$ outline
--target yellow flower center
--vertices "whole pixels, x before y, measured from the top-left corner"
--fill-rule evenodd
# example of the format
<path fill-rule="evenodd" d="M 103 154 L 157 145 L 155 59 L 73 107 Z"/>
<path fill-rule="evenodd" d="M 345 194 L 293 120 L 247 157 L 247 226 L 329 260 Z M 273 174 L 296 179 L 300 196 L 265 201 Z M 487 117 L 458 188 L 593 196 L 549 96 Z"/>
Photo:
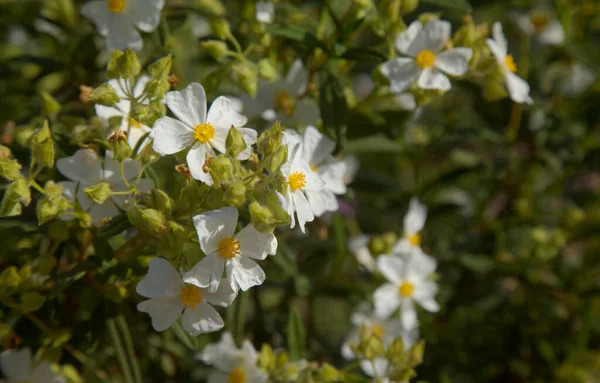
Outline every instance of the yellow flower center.
<path fill-rule="evenodd" d="M 110 12 L 116 13 L 120 13 L 124 10 L 125 6 L 125 0 L 108 0 L 107 3 L 107 7 Z"/>
<path fill-rule="evenodd" d="M 229 383 L 245 383 L 246 381 L 246 375 L 244 371 L 240 368 L 235 368 L 229 373 L 227 381 Z"/>
<path fill-rule="evenodd" d="M 511 54 L 508 54 L 505 58 L 505 64 L 507 69 L 513 73 L 517 71 L 517 66 Z"/>
<path fill-rule="evenodd" d="M 407 281 L 403 281 L 400 286 L 399 289 L 399 294 L 403 297 L 411 297 L 413 294 L 415 288 L 413 284 Z"/>
<path fill-rule="evenodd" d="M 289 175 L 288 179 L 288 183 L 292 191 L 295 191 L 304 188 L 306 184 L 306 178 L 304 174 L 302 172 L 296 171 Z"/>
<path fill-rule="evenodd" d="M 421 241 L 421 237 L 420 233 L 414 233 L 416 234 L 409 235 L 407 238 L 410 244 L 414 246 L 420 246 Z"/>
<path fill-rule="evenodd" d="M 206 123 L 199 124 L 195 126 L 194 133 L 194 137 L 198 142 L 202 143 L 206 143 L 212 139 L 213 139 L 215 134 L 214 132 L 214 128 L 210 123 L 206 122 Z"/>
<path fill-rule="evenodd" d="M 240 254 L 241 247 L 239 241 L 231 237 L 227 237 L 220 241 L 218 248 L 219 249 L 219 253 L 222 257 L 226 259 L 230 259 L 235 257 Z"/>
<path fill-rule="evenodd" d="M 531 23 L 533 24 L 534 28 L 537 32 L 541 32 L 542 31 L 546 28 L 550 21 L 550 20 L 547 15 L 543 14 L 535 14 L 531 16 Z"/>
<path fill-rule="evenodd" d="M 292 97 L 286 92 L 281 92 L 276 95 L 275 101 L 276 107 L 282 111 L 288 117 L 292 115 L 294 111 L 295 107 L 294 101 Z"/>
<path fill-rule="evenodd" d="M 433 65 L 435 61 L 435 55 L 432 51 L 428 50 L 423 50 L 417 54 L 416 59 L 417 65 L 422 69 L 427 68 L 433 66 Z"/>
<path fill-rule="evenodd" d="M 180 300 L 187 306 L 193 309 L 195 305 L 201 302 L 202 298 L 199 288 L 193 285 L 187 284 L 180 290 Z"/>
<path fill-rule="evenodd" d="M 129 118 L 129 126 L 135 128 L 139 128 L 143 125 L 141 123 L 136 120 L 132 118 Z"/>
<path fill-rule="evenodd" d="M 384 327 L 380 324 L 374 324 L 370 329 L 372 334 L 374 334 L 382 338 L 385 332 Z"/>

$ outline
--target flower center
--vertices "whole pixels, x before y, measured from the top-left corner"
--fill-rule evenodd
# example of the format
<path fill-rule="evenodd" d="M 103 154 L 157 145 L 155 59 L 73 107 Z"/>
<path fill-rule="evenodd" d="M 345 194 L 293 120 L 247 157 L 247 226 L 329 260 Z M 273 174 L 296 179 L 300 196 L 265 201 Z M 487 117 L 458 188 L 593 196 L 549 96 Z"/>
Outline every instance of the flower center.
<path fill-rule="evenodd" d="M 107 3 L 107 7 L 110 12 L 116 13 L 120 13 L 124 10 L 125 4 L 125 0 L 108 0 Z"/>
<path fill-rule="evenodd" d="M 304 173 L 297 171 L 289 175 L 288 179 L 288 183 L 292 191 L 297 191 L 296 190 L 304 188 L 306 184 L 306 178 L 304 174 Z"/>
<path fill-rule="evenodd" d="M 421 241 L 421 237 L 420 233 L 414 233 L 416 234 L 409 235 L 407 238 L 409 242 L 412 246 L 420 246 Z"/>
<path fill-rule="evenodd" d="M 230 259 L 235 257 L 240 254 L 241 247 L 239 241 L 231 237 L 228 237 L 221 240 L 218 247 L 219 253 L 222 257 L 226 259 Z"/>
<path fill-rule="evenodd" d="M 422 50 L 417 54 L 416 59 L 417 65 L 422 69 L 427 68 L 433 66 L 433 65 L 435 61 L 435 55 L 432 51 L 428 50 Z"/>
<path fill-rule="evenodd" d="M 246 382 L 246 375 L 242 369 L 240 368 L 234 368 L 229 374 L 227 380 L 228 383 L 242 383 Z"/>
<path fill-rule="evenodd" d="M 413 284 L 407 281 L 403 281 L 400 286 L 399 289 L 399 294 L 403 297 L 407 298 L 412 296 L 415 288 Z"/>
<path fill-rule="evenodd" d="M 201 303 L 202 297 L 199 288 L 190 284 L 186 284 L 180 291 L 180 299 L 182 303 L 189 307 L 194 308 L 196 304 Z"/>
<path fill-rule="evenodd" d="M 194 133 L 194 137 L 198 142 L 202 143 L 206 143 L 212 139 L 214 138 L 214 128 L 210 123 L 206 122 L 206 123 L 199 124 L 195 126 Z"/>
<path fill-rule="evenodd" d="M 139 128 L 143 125 L 141 123 L 134 119 L 130 117 L 129 120 L 129 126 L 135 128 Z"/>
<path fill-rule="evenodd" d="M 380 324 L 373 324 L 370 329 L 371 333 L 383 338 L 385 331 L 382 325 Z"/>
<path fill-rule="evenodd" d="M 513 73 L 517 71 L 517 66 L 511 54 L 508 54 L 505 58 L 505 60 L 504 60 L 506 68 Z"/>
<path fill-rule="evenodd" d="M 293 114 L 295 107 L 294 101 L 292 97 L 286 92 L 281 92 L 276 95 L 275 102 L 277 108 L 283 111 L 284 114 L 289 117 Z"/>
<path fill-rule="evenodd" d="M 535 14 L 531 16 L 531 22 L 537 32 L 541 32 L 542 31 L 546 28 L 550 21 L 547 15 L 541 14 Z"/>

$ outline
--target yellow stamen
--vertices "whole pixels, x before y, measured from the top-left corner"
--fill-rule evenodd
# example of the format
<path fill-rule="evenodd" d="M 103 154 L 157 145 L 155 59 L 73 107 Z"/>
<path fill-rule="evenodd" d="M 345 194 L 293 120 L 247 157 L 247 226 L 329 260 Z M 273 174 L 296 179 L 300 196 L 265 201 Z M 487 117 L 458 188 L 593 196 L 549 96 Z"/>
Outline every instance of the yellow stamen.
<path fill-rule="evenodd" d="M 295 107 L 295 106 L 294 102 L 292 98 L 289 94 L 285 92 L 280 92 L 282 93 L 277 94 L 275 100 L 276 107 L 282 111 L 288 117 L 292 115 L 294 111 Z"/>
<path fill-rule="evenodd" d="M 228 237 L 221 240 L 218 247 L 219 253 L 222 257 L 226 259 L 230 259 L 235 257 L 240 254 L 241 245 L 237 240 L 231 237 Z"/>
<path fill-rule="evenodd" d="M 371 328 L 371 332 L 376 335 L 382 338 L 385 332 L 384 327 L 380 324 L 374 324 Z"/>
<path fill-rule="evenodd" d="M 129 120 L 129 126 L 135 128 L 139 128 L 143 125 L 141 123 L 134 119 L 130 117 Z"/>
<path fill-rule="evenodd" d="M 537 32 L 540 32 L 544 30 L 550 22 L 550 20 L 547 15 L 543 14 L 535 14 L 531 16 L 531 23 L 533 24 L 534 28 Z"/>
<path fill-rule="evenodd" d="M 245 372 L 241 369 L 239 368 L 235 368 L 229 373 L 227 381 L 229 383 L 245 383 L 246 381 L 246 376 Z"/>
<path fill-rule="evenodd" d="M 196 304 L 200 303 L 202 299 L 200 291 L 198 287 L 188 284 L 186 284 L 181 290 L 180 295 L 180 299 L 185 305 L 189 307 L 194 308 Z"/>
<path fill-rule="evenodd" d="M 120 13 L 124 10 L 125 6 L 125 0 L 108 0 L 107 3 L 107 7 L 110 12 L 116 13 Z"/>
<path fill-rule="evenodd" d="M 214 128 L 210 123 L 206 122 L 206 123 L 199 124 L 195 126 L 194 134 L 194 138 L 199 142 L 202 143 L 206 143 L 212 139 L 213 139 L 215 134 L 214 132 Z"/>
<path fill-rule="evenodd" d="M 505 58 L 505 64 L 507 69 L 513 73 L 517 71 L 517 66 L 511 54 L 508 54 Z"/>
<path fill-rule="evenodd" d="M 414 233 L 416 234 L 409 235 L 407 238 L 410 244 L 414 246 L 420 246 L 421 241 L 421 237 L 420 233 Z"/>
<path fill-rule="evenodd" d="M 415 287 L 412 283 L 405 281 L 403 281 L 399 288 L 399 294 L 403 297 L 411 297 L 413 294 Z"/>
<path fill-rule="evenodd" d="M 423 50 L 417 54 L 416 59 L 417 65 L 422 69 L 430 67 L 434 65 L 435 59 L 435 55 L 432 51 L 428 50 Z"/>
<path fill-rule="evenodd" d="M 288 179 L 288 183 L 292 191 L 296 191 L 296 190 L 304 188 L 306 184 L 306 178 L 304 174 L 302 172 L 296 171 L 289 175 Z"/>

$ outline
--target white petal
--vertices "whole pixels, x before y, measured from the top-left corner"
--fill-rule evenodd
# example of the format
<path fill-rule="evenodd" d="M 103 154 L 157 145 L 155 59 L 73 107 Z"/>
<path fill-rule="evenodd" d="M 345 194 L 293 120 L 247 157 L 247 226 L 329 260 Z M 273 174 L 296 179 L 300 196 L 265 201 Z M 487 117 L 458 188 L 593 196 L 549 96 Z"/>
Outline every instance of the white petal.
<path fill-rule="evenodd" d="M 272 233 L 264 233 L 257 231 L 255 227 L 251 224 L 249 224 L 235 235 L 240 244 L 240 255 L 243 257 L 247 257 L 262 260 L 266 258 L 268 254 L 274 255 L 276 253 L 277 245 L 277 239 Z"/>
<path fill-rule="evenodd" d="M 562 85 L 561 89 L 566 97 L 576 97 L 588 88 L 595 80 L 595 75 L 593 71 L 584 66 L 580 64 L 576 63 L 570 67 L 570 73 L 567 77 Z"/>
<path fill-rule="evenodd" d="M 230 332 L 224 332 L 219 342 L 215 344 L 209 344 L 205 347 L 200 355 L 200 359 L 206 364 L 211 365 L 222 371 L 229 371 L 235 368 L 238 362 L 237 358 L 236 358 L 238 350 Z"/>
<path fill-rule="evenodd" d="M 313 126 L 308 126 L 305 130 L 303 136 L 303 152 L 302 157 L 307 161 L 314 166 L 321 164 L 325 159 L 330 157 L 335 148 L 335 144 L 331 139 L 320 132 Z"/>
<path fill-rule="evenodd" d="M 423 29 L 416 37 L 406 50 L 407 55 L 414 57 L 423 50 L 428 50 L 434 53 L 439 52 L 450 38 L 451 29 L 451 25 L 448 21 L 440 20 L 431 20 L 425 25 Z"/>
<path fill-rule="evenodd" d="M 203 170 L 205 163 L 207 159 L 207 154 L 213 157 L 217 157 L 215 153 L 209 145 L 205 143 L 197 143 L 191 148 L 186 156 L 186 160 L 191 174 L 193 178 L 200 181 L 205 183 L 210 186 L 214 182 L 210 173 Z"/>
<path fill-rule="evenodd" d="M 396 242 L 392 249 L 392 254 L 395 255 L 404 257 L 406 254 L 410 254 L 413 250 L 414 246 L 408 241 L 406 237 L 403 237 Z"/>
<path fill-rule="evenodd" d="M 90 202 L 92 205 L 88 212 L 92 219 L 93 223 L 97 225 L 101 220 L 107 218 L 111 218 L 119 214 L 120 212 L 115 206 L 110 198 L 105 201 L 105 202 L 101 204 L 97 204 Z"/>
<path fill-rule="evenodd" d="M 53 372 L 49 362 L 45 361 L 42 361 L 32 370 L 28 380 L 32 383 L 64 383 L 65 381 L 63 378 L 57 375 Z"/>
<path fill-rule="evenodd" d="M 305 232 L 305 223 L 313 221 L 315 217 L 305 196 L 300 190 L 297 190 L 292 193 L 292 197 L 298 221 L 298 225 L 303 233 Z"/>
<path fill-rule="evenodd" d="M 360 365 L 363 372 L 367 375 L 371 377 L 377 376 L 384 379 L 380 382 L 385 383 L 387 378 L 385 378 L 386 374 L 388 370 L 389 363 L 387 359 L 383 358 L 377 358 L 371 364 L 371 361 L 365 360 L 361 361 Z"/>
<path fill-rule="evenodd" d="M 254 286 L 261 285 L 264 281 L 266 276 L 261 267 L 252 259 L 244 257 L 231 259 L 226 265 L 228 277 L 233 284 L 238 286 L 241 290 L 245 291 Z"/>
<path fill-rule="evenodd" d="M 274 3 L 270 2 L 261 1 L 256 3 L 255 8 L 256 6 L 255 16 L 257 21 L 269 24 L 273 22 L 275 14 Z"/>
<path fill-rule="evenodd" d="M 346 177 L 348 173 L 346 167 L 349 162 L 345 160 L 343 161 L 330 161 L 320 166 L 318 170 L 318 174 L 325 183 L 324 189 L 325 189 L 339 195 L 346 193 L 346 185 L 347 181 Z"/>
<path fill-rule="evenodd" d="M 114 160 L 114 153 L 107 150 L 105 154 L 103 175 L 102 179 L 108 182 L 112 185 L 125 185 L 120 173 L 120 165 L 118 161 Z M 128 158 L 123 161 L 123 174 L 128 181 L 136 179 L 141 169 L 141 165 L 138 161 Z"/>
<path fill-rule="evenodd" d="M 395 40 L 395 46 L 398 51 L 405 54 L 407 53 L 408 48 L 422 30 L 424 26 L 418 21 L 413 21 L 406 30 L 398 34 Z"/>
<path fill-rule="evenodd" d="M 405 259 L 409 262 L 408 272 L 414 275 L 418 275 L 422 278 L 425 279 L 435 271 L 437 267 L 437 261 L 433 257 L 429 255 L 424 253 L 421 248 L 417 247 L 412 247 L 410 252 Z"/>
<path fill-rule="evenodd" d="M 517 15 L 516 14 L 516 19 L 515 21 L 517 25 L 525 34 L 530 36 L 534 34 L 535 32 L 535 27 L 531 21 L 531 16 L 527 13 L 522 13 Z"/>
<path fill-rule="evenodd" d="M 122 15 L 113 15 L 111 22 L 108 28 L 108 33 L 106 36 L 106 44 L 107 50 L 111 51 L 117 49 L 126 50 L 128 47 L 134 51 L 140 51 L 143 46 L 143 41 L 139 32 L 136 30 L 128 16 Z"/>
<path fill-rule="evenodd" d="M 357 156 L 353 155 L 350 155 L 342 159 L 343 163 L 344 161 L 345 169 L 344 182 L 346 185 L 351 184 L 355 177 L 358 172 L 360 166 L 360 162 Z"/>
<path fill-rule="evenodd" d="M 79 149 L 73 156 L 69 157 L 61 158 L 56 161 L 56 166 L 60 173 L 69 179 L 76 182 L 80 182 L 84 187 L 92 185 L 102 180 L 102 165 L 100 159 L 97 155 L 96 152 L 88 149 Z"/>
<path fill-rule="evenodd" d="M 390 80 L 390 91 L 394 93 L 400 93 L 407 89 L 418 77 L 421 72 L 421 70 L 412 58 L 408 58 L 402 57 L 403 58 L 398 58 L 388 61 L 381 65 L 380 69 L 382 74 Z"/>
<path fill-rule="evenodd" d="M 99 0 L 101 1 L 91 1 L 86 3 L 82 5 L 81 9 L 81 13 L 85 16 L 91 19 L 96 26 L 100 35 L 104 36 L 108 35 L 109 25 L 111 22 L 112 17 L 112 13 L 108 9 L 105 1 Z"/>
<path fill-rule="evenodd" d="M 371 272 L 375 271 L 376 264 L 368 248 L 368 244 L 370 240 L 370 237 L 366 235 L 359 235 L 359 236 L 351 238 L 348 245 L 351 252 L 356 256 L 357 262 Z"/>
<path fill-rule="evenodd" d="M 216 310 L 208 303 L 200 303 L 193 308 L 187 307 L 184 312 L 182 320 L 182 325 L 185 330 L 193 336 L 196 336 L 205 333 L 214 332 L 219 330 L 225 326 L 223 320 Z"/>
<path fill-rule="evenodd" d="M 145 88 L 147 84 L 151 81 L 151 78 L 147 75 L 141 75 L 135 84 L 133 88 L 133 96 L 137 98 L 142 96 Z M 148 102 L 144 100 L 143 104 L 148 104 Z"/>
<path fill-rule="evenodd" d="M 491 53 L 496 57 L 498 62 L 501 67 L 505 69 L 506 65 L 505 63 L 506 51 L 502 48 L 499 45 L 496 41 L 491 39 L 487 39 L 486 41 L 487 45 L 490 50 Z"/>
<path fill-rule="evenodd" d="M 219 254 L 208 254 L 191 269 L 182 275 L 184 282 L 203 288 L 208 288 L 212 291 L 216 291 L 221 284 L 225 261 Z"/>
<path fill-rule="evenodd" d="M 495 22 L 493 26 L 492 34 L 494 43 L 494 49 L 490 48 L 493 54 L 498 58 L 503 59 L 507 54 L 507 41 L 505 35 L 504 35 L 502 26 L 500 22 Z M 488 40 L 488 46 L 490 46 L 489 39 Z"/>
<path fill-rule="evenodd" d="M 517 103 L 523 103 L 532 104 L 533 101 L 529 95 L 530 88 L 528 83 L 517 75 L 509 71 L 505 71 L 505 78 L 508 92 L 512 100 Z"/>
<path fill-rule="evenodd" d="M 471 60 L 473 53 L 472 49 L 460 47 L 458 48 L 454 48 L 443 52 L 436 56 L 435 61 L 435 66 L 445 72 L 454 76 L 463 76 L 468 70 L 469 61 Z"/>
<path fill-rule="evenodd" d="M 186 88 L 181 91 L 174 91 L 168 92 L 165 96 L 165 102 L 171 111 L 176 115 L 178 119 L 191 128 L 199 124 L 206 122 L 206 118 L 207 102 L 204 87 L 198 83 L 190 83 Z"/>
<path fill-rule="evenodd" d="M 220 209 L 204 212 L 193 217 L 193 221 L 197 232 L 202 251 L 207 255 L 217 253 L 218 249 L 219 241 L 227 237 L 233 237 L 234 232 L 238 221 L 238 210 L 234 207 L 225 207 Z"/>
<path fill-rule="evenodd" d="M 244 126 L 247 121 L 246 117 L 236 112 L 233 103 L 227 98 L 223 96 L 220 96 L 212 103 L 207 115 L 207 122 L 211 123 L 216 128 L 225 128 L 229 129 L 232 125 L 237 128 Z"/>
<path fill-rule="evenodd" d="M 398 288 L 395 284 L 387 283 L 374 290 L 373 296 L 375 307 L 376 314 L 381 318 L 388 318 L 399 308 L 400 302 L 398 291 Z"/>
<path fill-rule="evenodd" d="M 141 178 L 143 179 L 140 179 L 136 186 L 136 189 L 144 193 L 149 193 L 154 186 L 154 181 L 150 179 L 146 178 Z"/>
<path fill-rule="evenodd" d="M 448 91 L 451 87 L 451 83 L 447 76 L 440 71 L 433 67 L 429 68 L 425 68 L 421 73 L 418 80 L 418 86 L 423 89 L 436 89 Z"/>
<path fill-rule="evenodd" d="M 416 285 L 414 293 L 414 300 L 422 307 L 426 310 L 432 312 L 439 312 L 439 306 L 434 297 L 437 292 L 437 285 L 432 281 L 423 281 L 425 282 Z"/>
<path fill-rule="evenodd" d="M 185 306 L 181 301 L 179 297 L 165 297 L 161 298 L 153 298 L 142 302 L 138 304 L 137 308 L 139 311 L 148 313 L 151 317 L 152 325 L 155 331 L 163 331 L 169 328 L 180 316 Z"/>
<path fill-rule="evenodd" d="M 427 214 L 427 207 L 421 203 L 419 199 L 415 197 L 413 197 L 410 202 L 408 211 L 404 218 L 403 222 L 404 228 L 404 232 L 408 235 L 412 235 L 420 232 L 423 228 L 426 220 Z"/>
<path fill-rule="evenodd" d="M 564 43 L 565 38 L 565 34 L 564 29 L 560 21 L 556 20 L 552 20 L 546 28 L 540 33 L 539 38 L 540 42 L 544 44 L 553 45 L 560 45 Z"/>
<path fill-rule="evenodd" d="M 320 111 L 318 106 L 313 100 L 309 99 L 300 99 L 296 101 L 296 106 L 292 115 L 291 118 L 295 123 L 302 125 L 311 125 L 316 124 L 320 117 Z"/>
<path fill-rule="evenodd" d="M 252 145 L 256 142 L 257 138 L 257 132 L 255 129 L 247 128 L 236 128 L 241 134 L 247 146 L 247 148 L 237 156 L 237 160 L 247 160 L 250 156 L 252 152 Z"/>
<path fill-rule="evenodd" d="M 0 361 L 3 373 L 5 377 L 14 382 L 22 381 L 26 379 L 29 373 L 31 366 L 31 354 L 29 349 L 21 349 L 23 350 L 16 351 L 8 350 L 3 352 L 0 357 Z"/>
<path fill-rule="evenodd" d="M 287 73 L 285 81 L 286 87 L 292 91 L 292 95 L 296 95 L 300 94 L 304 92 L 306 88 L 308 79 L 308 73 L 306 69 L 303 64 L 302 60 L 296 59 L 292 64 Z"/>
<path fill-rule="evenodd" d="M 135 291 L 142 296 L 148 298 L 172 297 L 179 295 L 184 285 L 181 276 L 169 262 L 163 258 L 155 258 L 150 261 L 147 275 L 138 284 Z"/>
<path fill-rule="evenodd" d="M 160 21 L 161 11 L 164 5 L 164 0 L 126 0 L 131 2 L 131 7 L 136 9 L 135 11 L 130 13 L 131 20 L 138 29 L 148 33 L 154 31 L 157 27 Z"/>
<path fill-rule="evenodd" d="M 405 266 L 405 262 L 400 257 L 393 255 L 382 255 L 377 258 L 377 267 L 379 271 L 388 281 L 398 284 L 402 281 L 403 277 L 403 271 Z"/>
<path fill-rule="evenodd" d="M 280 193 L 276 191 L 276 195 L 280 204 L 281 204 L 282 208 L 286 211 L 290 218 L 290 228 L 294 228 L 295 226 L 294 210 L 294 206 L 291 193 L 288 189 L 285 196 Z"/>
<path fill-rule="evenodd" d="M 237 289 L 233 289 L 229 280 L 225 277 L 219 285 L 218 289 L 213 293 L 208 290 L 202 291 L 202 295 L 205 300 L 209 303 L 217 306 L 226 307 L 230 305 L 236 297 L 238 292 Z"/>
<path fill-rule="evenodd" d="M 404 329 L 409 330 L 413 329 L 418 326 L 418 323 L 416 311 L 414 304 L 411 299 L 403 299 L 400 308 L 400 318 Z"/>
<path fill-rule="evenodd" d="M 311 168 L 308 162 L 301 158 L 301 146 L 296 146 L 298 150 L 294 152 L 294 157 L 291 162 L 289 173 L 283 173 L 287 176 L 292 173 L 297 172 L 304 174 L 305 178 L 305 184 L 302 190 L 311 190 L 315 191 L 322 190 L 325 185 L 325 183 Z"/>
<path fill-rule="evenodd" d="M 318 217 L 322 216 L 324 213 L 337 211 L 339 207 L 337 199 L 334 193 L 329 190 L 324 190 L 317 191 L 307 191 L 305 192 L 312 211 L 315 216 Z"/>
<path fill-rule="evenodd" d="M 127 131 L 128 135 L 127 137 L 128 143 L 132 149 L 132 150 L 140 144 L 140 151 L 139 149 L 138 154 L 149 142 L 150 138 L 148 134 L 152 131 L 148 126 L 144 125 L 138 126 L 129 126 Z M 140 141 L 143 137 L 143 141 L 140 143 Z"/>
<path fill-rule="evenodd" d="M 190 127 L 179 121 L 173 118 L 167 116 L 157 120 L 154 125 L 152 130 L 153 146 L 153 150 L 163 156 L 179 152 L 188 147 L 191 146 L 194 141 L 193 131 Z"/>

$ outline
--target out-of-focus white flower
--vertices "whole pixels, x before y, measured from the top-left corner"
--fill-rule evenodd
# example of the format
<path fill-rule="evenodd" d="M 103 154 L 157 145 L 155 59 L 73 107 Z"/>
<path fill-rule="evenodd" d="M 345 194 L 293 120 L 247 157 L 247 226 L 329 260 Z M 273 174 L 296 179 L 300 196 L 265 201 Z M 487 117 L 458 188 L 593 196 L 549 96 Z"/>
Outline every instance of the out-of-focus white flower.
<path fill-rule="evenodd" d="M 502 29 L 502 25 L 497 21 L 493 26 L 493 39 L 487 39 L 487 44 L 491 52 L 496 58 L 498 63 L 502 69 L 505 77 L 506 87 L 511 98 L 514 102 L 531 104 L 534 102 L 529 95 L 530 88 L 528 83 L 517 75 L 515 73 L 517 69 L 517 66 L 512 56 L 507 53 L 507 41 Z"/>
<path fill-rule="evenodd" d="M 106 38 L 106 45 L 108 50 L 120 49 L 123 50 L 129 48 L 138 51 L 142 49 L 143 45 L 143 41 L 141 36 L 137 29 L 147 33 L 154 31 L 159 24 L 161 11 L 164 5 L 164 0 L 94 0 L 88 2 L 82 6 L 81 13 L 92 20 L 96 26 L 100 35 Z"/>
<path fill-rule="evenodd" d="M 298 97 L 306 90 L 308 78 L 308 74 L 301 61 L 296 59 L 290 68 L 285 79 L 272 82 L 261 81 L 255 97 L 253 98 L 246 94 L 243 96 L 244 112 L 249 118 L 261 117 L 268 122 L 273 122 L 277 120 L 284 124 L 292 126 L 298 125 L 312 125 L 316 123 L 320 116 L 318 107 L 314 102 L 308 99 L 299 99 Z"/>
<path fill-rule="evenodd" d="M 200 288 L 192 284 L 184 283 L 181 276 L 169 262 L 162 258 L 155 258 L 150 261 L 147 275 L 138 284 L 136 290 L 138 294 L 149 299 L 138 304 L 138 310 L 150 314 L 153 328 L 157 331 L 163 331 L 170 327 L 183 313 L 182 322 L 183 329 L 194 336 L 204 333 L 217 331 L 223 327 L 224 323 L 221 317 L 212 305 L 228 307 L 234 299 L 237 293 L 228 283 L 221 284 L 217 290 L 212 293 L 207 289 Z"/>
<path fill-rule="evenodd" d="M 69 199 L 75 202 L 75 191 L 79 182 L 77 198 L 82 209 L 87 210 L 95 224 L 101 219 L 113 217 L 119 213 L 118 207 L 122 207 L 129 197 L 125 195 L 111 195 L 103 204 L 96 204 L 85 195 L 83 188 L 102 182 L 107 182 L 113 192 L 121 192 L 130 190 L 121 177 L 119 162 L 113 160 L 113 151 L 106 151 L 104 161 L 99 158 L 95 151 L 87 149 L 80 149 L 71 157 L 60 158 L 56 162 L 56 166 L 60 173 L 70 180 L 57 183 L 64 187 L 64 195 Z M 128 158 L 123 161 L 124 176 L 130 184 L 135 181 L 141 169 L 141 165 L 136 161 Z M 141 178 L 135 188 L 143 192 L 149 192 L 154 185 L 151 179 Z M 70 216 L 62 216 L 61 219 L 70 219 Z"/>
<path fill-rule="evenodd" d="M 126 80 L 112 79 L 107 82 L 114 88 L 120 101 L 113 106 L 109 107 L 98 104 L 95 105 L 96 114 L 107 128 L 108 126 L 108 120 L 112 117 L 122 117 L 120 130 L 127 132 L 128 145 L 133 149 L 136 147 L 140 139 L 152 130 L 148 126 L 141 123 L 130 117 L 131 103 L 123 89 L 123 85 Z M 141 76 L 133 87 L 132 92 L 133 97 L 137 98 L 141 98 L 146 85 L 150 81 L 150 77 L 146 76 Z M 148 100 L 141 100 L 143 104 L 148 104 Z M 142 144 L 145 146 L 148 141 L 147 137 Z M 140 145 L 140 150 L 144 147 Z"/>
<path fill-rule="evenodd" d="M 196 13 L 191 13 L 190 19 L 191 21 L 192 32 L 193 36 L 197 38 L 201 38 L 209 36 L 213 32 L 208 21 L 206 18 L 201 16 Z"/>
<path fill-rule="evenodd" d="M 23 349 L 18 351 L 8 350 L 3 352 L 0 356 L 0 363 L 2 368 L 2 372 L 7 381 L 1 381 L 8 383 L 64 383 L 65 379 L 54 373 L 51 368 L 50 363 L 46 361 L 42 361 L 35 366 L 32 365 L 31 357 L 31 353 L 29 349 Z"/>
<path fill-rule="evenodd" d="M 183 90 L 168 92 L 165 96 L 165 103 L 178 119 L 166 116 L 157 120 L 152 130 L 153 148 L 158 154 L 167 155 L 176 153 L 191 147 L 186 158 L 192 177 L 209 185 L 214 183 L 209 173 L 202 170 L 208 156 L 216 156 L 214 149 L 222 153 L 226 151 L 225 143 L 230 128 L 238 129 L 247 144 L 247 148 L 236 157 L 241 160 L 248 159 L 252 150 L 251 146 L 256 141 L 257 133 L 255 129 L 242 128 L 247 121 L 246 117 L 236 112 L 231 101 L 223 96 L 216 98 L 207 113 L 207 101 L 203 86 L 198 83 L 192 83 Z"/>
<path fill-rule="evenodd" d="M 569 71 L 569 75 L 567 76 L 562 84 L 561 89 L 565 96 L 571 98 L 576 97 L 579 95 L 595 82 L 596 76 L 594 72 L 584 65 L 578 63 L 570 64 Z"/>
<path fill-rule="evenodd" d="M 401 255 L 383 255 L 377 258 L 377 268 L 388 281 L 374 292 L 375 309 L 378 316 L 384 318 L 388 318 L 400 307 L 400 319 L 405 330 L 411 330 L 418 326 L 417 314 L 414 304 L 416 302 L 427 311 L 436 312 L 440 309 L 435 299 L 437 284 L 429 278 L 437 266 L 436 262 L 429 256 L 425 254 L 419 249 L 413 249 L 410 253 Z"/>
<path fill-rule="evenodd" d="M 291 228 L 295 227 L 294 213 L 296 213 L 299 226 L 302 232 L 305 232 L 305 224 L 314 220 L 315 217 L 311 205 L 305 196 L 305 192 L 314 191 L 321 191 L 324 187 L 325 183 L 312 169 L 309 163 L 302 158 L 302 144 L 290 141 L 288 144 L 288 161 L 281 168 L 281 172 L 286 181 L 286 189 L 285 194 L 276 193 L 280 202 L 291 218 Z M 284 141 L 289 140 L 290 135 L 284 136 Z M 316 206 L 319 211 L 325 207 Z"/>
<path fill-rule="evenodd" d="M 268 376 L 258 368 L 257 363 L 258 359 L 258 355 L 255 348 L 248 340 L 244 340 L 241 349 L 237 348 L 232 336 L 229 332 L 224 332 L 219 343 L 207 345 L 199 356 L 199 359 L 205 363 L 213 366 L 218 370 L 209 376 L 208 382 L 213 383 L 262 383 L 268 381 Z"/>
<path fill-rule="evenodd" d="M 421 243 L 421 235 L 420 233 L 424 226 L 427 215 L 427 207 L 420 202 L 418 198 L 413 197 L 410 202 L 408 211 L 404 218 L 403 226 L 404 232 L 403 237 L 398 240 L 392 251 L 394 253 L 400 253 L 409 252 L 413 248 L 419 248 Z"/>
<path fill-rule="evenodd" d="M 255 6 L 255 14 L 256 20 L 262 23 L 270 24 L 273 22 L 275 15 L 275 8 L 273 3 L 269 1 L 258 1 Z"/>
<path fill-rule="evenodd" d="M 526 34 L 535 37 L 540 43 L 548 45 L 560 45 L 564 43 L 565 37 L 564 29 L 560 21 L 552 17 L 551 12 L 545 9 L 535 9 L 528 13 L 523 13 L 515 15 L 516 22 L 520 29 Z"/>
<path fill-rule="evenodd" d="M 358 263 L 370 272 L 374 271 L 376 267 L 375 261 L 368 246 L 370 240 L 370 236 L 366 235 L 360 235 L 355 237 L 350 238 L 348 246 L 350 251 L 354 254 L 356 258 Z"/>
<path fill-rule="evenodd" d="M 448 21 L 432 20 L 424 26 L 418 21 L 413 22 L 407 29 L 396 37 L 395 45 L 397 50 L 410 57 L 399 57 L 382 64 L 381 71 L 390 81 L 390 92 L 401 93 L 416 80 L 419 88 L 430 89 L 449 90 L 451 86 L 450 80 L 444 73 L 454 76 L 461 76 L 466 73 L 473 53 L 470 48 L 460 47 L 443 50 L 451 35 L 451 26 Z"/>
<path fill-rule="evenodd" d="M 385 358 L 377 358 L 372 362 L 368 360 L 363 360 L 360 364 L 363 371 L 367 376 L 372 377 L 379 377 L 378 382 L 385 383 L 393 383 L 387 375 L 389 366 L 389 361 Z"/>
<path fill-rule="evenodd" d="M 207 287 L 214 292 L 220 285 L 224 267 L 229 281 L 233 289 L 241 288 L 244 292 L 251 287 L 262 284 L 265 278 L 265 273 L 253 259 L 264 260 L 268 254 L 275 255 L 277 247 L 277 240 L 273 234 L 258 232 L 251 223 L 234 235 L 238 219 L 238 210 L 234 207 L 225 207 L 220 209 L 201 213 L 193 218 L 201 249 L 207 255 L 197 265 L 183 275 L 185 282 L 201 287 Z"/>

